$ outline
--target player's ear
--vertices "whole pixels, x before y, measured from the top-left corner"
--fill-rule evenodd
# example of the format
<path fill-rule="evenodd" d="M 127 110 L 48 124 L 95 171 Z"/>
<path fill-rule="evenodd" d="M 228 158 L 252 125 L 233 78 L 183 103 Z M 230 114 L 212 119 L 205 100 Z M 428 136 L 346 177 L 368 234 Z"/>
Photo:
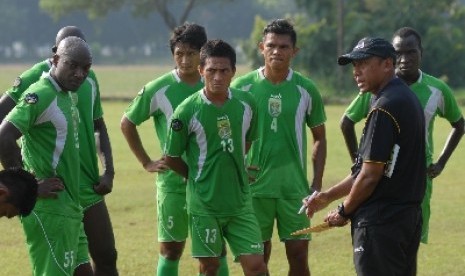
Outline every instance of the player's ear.
<path fill-rule="evenodd" d="M 293 52 L 293 56 L 294 58 L 296 54 L 297 56 L 297 54 L 300 50 L 300 48 L 295 46 Z"/>

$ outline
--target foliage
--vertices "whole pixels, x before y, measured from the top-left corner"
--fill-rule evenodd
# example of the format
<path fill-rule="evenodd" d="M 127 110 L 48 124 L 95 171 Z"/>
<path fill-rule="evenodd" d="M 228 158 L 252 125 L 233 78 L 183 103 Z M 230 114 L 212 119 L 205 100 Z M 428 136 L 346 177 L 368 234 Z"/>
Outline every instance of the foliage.
<path fill-rule="evenodd" d="M 426 72 L 444 79 L 452 86 L 463 86 L 465 82 L 462 74 L 465 70 L 465 60 L 461 57 L 465 56 L 464 32 L 463 28 L 465 21 L 465 9 L 461 1 L 453 0 L 436 1 L 432 0 L 395 0 L 391 1 L 375 0 L 348 1 L 342 0 L 334 1 L 318 0 L 294 0 L 301 13 L 293 16 L 298 36 L 298 44 L 301 49 L 293 64 L 296 69 L 320 77 L 324 77 L 328 83 L 341 84 L 350 83 L 351 74 L 350 65 L 342 68 L 336 64 L 337 57 L 344 52 L 349 51 L 358 40 L 365 36 L 376 36 L 390 39 L 395 30 L 404 26 L 410 26 L 416 29 L 422 36 L 424 52 L 422 69 Z M 263 28 L 263 19 L 257 20 L 251 38 L 258 42 L 256 33 Z M 250 49 L 245 49 L 254 65 L 256 61 L 255 52 Z M 243 43 L 243 47 L 252 47 L 253 43 Z M 336 89 L 348 90 L 342 86 L 333 85 Z"/>
<path fill-rule="evenodd" d="M 71 1 L 51 0 L 40 0 L 40 7 L 50 13 L 55 18 L 59 18 L 69 13 L 76 11 L 85 11 L 91 19 L 95 19 L 104 17 L 111 11 L 119 11 L 123 6 L 127 5 L 132 7 L 133 15 L 136 17 L 146 17 L 152 13 L 156 12 L 163 18 L 164 22 L 169 29 L 173 29 L 177 26 L 185 22 L 194 7 L 207 4 L 213 0 L 187 0 L 183 1 L 163 0 L 101 0 L 97 1 L 89 0 L 75 0 Z M 227 0 L 230 2 L 234 0 Z"/>

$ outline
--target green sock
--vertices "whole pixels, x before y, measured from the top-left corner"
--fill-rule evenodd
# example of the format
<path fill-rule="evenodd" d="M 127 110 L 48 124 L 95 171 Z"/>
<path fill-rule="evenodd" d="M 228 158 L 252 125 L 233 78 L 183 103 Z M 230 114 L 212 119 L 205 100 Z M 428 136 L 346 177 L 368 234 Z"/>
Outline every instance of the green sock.
<path fill-rule="evenodd" d="M 218 272 L 218 276 L 229 276 L 229 270 L 226 256 L 222 257 L 219 257 L 219 260 L 220 264 Z"/>
<path fill-rule="evenodd" d="M 179 260 L 169 260 L 164 257 L 161 255 L 159 255 L 158 263 L 157 268 L 157 275 L 160 276 L 178 276 L 178 274 Z"/>

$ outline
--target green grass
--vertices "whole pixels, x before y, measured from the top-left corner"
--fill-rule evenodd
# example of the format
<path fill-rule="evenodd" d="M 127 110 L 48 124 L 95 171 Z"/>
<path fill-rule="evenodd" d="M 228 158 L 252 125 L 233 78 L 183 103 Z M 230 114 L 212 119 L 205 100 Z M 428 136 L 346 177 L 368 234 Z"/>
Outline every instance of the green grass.
<path fill-rule="evenodd" d="M 106 198 L 112 219 L 119 255 L 118 265 L 121 275 L 154 275 L 158 253 L 158 245 L 156 239 L 155 176 L 145 172 L 130 151 L 119 129 L 119 121 L 128 102 L 104 102 L 105 119 L 107 123 L 113 148 L 116 173 L 113 193 Z M 419 269 L 417 275 L 463 275 L 465 264 L 465 239 L 463 228 L 463 184 L 465 177 L 465 150 L 462 142 L 452 157 L 443 173 L 434 183 L 430 237 L 430 244 L 421 246 L 418 258 Z M 312 235 L 313 239 L 310 245 L 309 261 L 313 275 L 354 275 L 350 234 L 349 226 Z M 18 219 L 0 219 L 2 259 L 0 258 L 1 275 L 30 275 L 31 270 L 21 226 Z M 346 107 L 341 105 L 330 105 L 326 107 L 328 120 L 327 124 L 328 154 L 324 182 L 325 187 L 330 187 L 349 173 L 350 163 L 338 125 L 339 119 Z M 116 67 L 96 67 L 99 74 L 102 94 L 117 93 L 126 96 L 136 94 L 142 85 L 163 71 L 154 67 L 144 66 L 130 66 L 118 71 Z M 269 268 L 272 275 L 287 275 L 287 263 L 283 246 L 274 236 L 272 255 Z M 139 128 L 144 144 L 154 159 L 159 155 L 159 149 L 151 122 L 146 122 Z M 189 239 L 180 266 L 180 275 L 197 275 L 197 262 L 190 257 Z M 438 120 L 435 131 L 436 153 L 440 152 L 450 130 L 450 125 L 442 120 Z M 242 275 L 240 265 L 232 263 L 229 256 L 231 275 Z M 338 202 L 334 202 L 329 208 L 317 214 L 314 219 L 315 223 L 320 222 L 329 209 L 335 207 Z M 18 65 L 17 71 L 10 74 L 10 80 L 27 67 Z M 10 83 L 5 84 L 0 81 L 3 88 L 9 87 Z M 2 69 L 1 80 L 5 77 Z"/>

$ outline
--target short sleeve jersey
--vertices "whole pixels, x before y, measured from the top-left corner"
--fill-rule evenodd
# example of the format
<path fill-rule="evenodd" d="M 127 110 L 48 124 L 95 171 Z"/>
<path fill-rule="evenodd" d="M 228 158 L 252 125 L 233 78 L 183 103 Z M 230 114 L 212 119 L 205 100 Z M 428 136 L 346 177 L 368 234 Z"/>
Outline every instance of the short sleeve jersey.
<path fill-rule="evenodd" d="M 172 117 L 167 144 L 167 156 L 179 157 L 185 153 L 188 167 L 188 179 L 187 194 L 188 212 L 197 215 L 220 216 L 234 216 L 246 213 L 252 212 L 250 192 L 244 161 L 246 141 L 250 142 L 256 139 L 256 107 L 252 97 L 243 91 L 230 89 L 229 98 L 222 107 L 217 107 L 209 101 L 202 90 L 186 99 L 175 111 Z"/>
<path fill-rule="evenodd" d="M 161 149 L 165 150 L 167 135 L 169 121 L 176 107 L 185 99 L 199 90 L 203 87 L 203 82 L 200 80 L 196 85 L 192 86 L 182 81 L 177 74 L 176 69 L 146 84 L 135 98 L 125 112 L 125 116 L 135 125 L 139 125 L 152 117 Z M 186 193 L 186 184 L 183 178 L 171 170 L 157 175 L 157 186 L 160 191 L 182 193 Z"/>
<path fill-rule="evenodd" d="M 422 106 L 424 114 L 426 127 L 426 149 L 427 163 L 430 164 L 433 159 L 434 150 L 433 137 L 434 123 L 436 116 L 444 118 L 451 123 L 457 122 L 462 116 L 461 111 L 457 103 L 449 86 L 442 81 L 425 73 L 420 71 L 420 77 L 416 82 L 409 86 L 417 96 Z M 358 122 L 367 116 L 372 101 L 370 93 L 365 93 L 361 95 L 360 94 L 355 98 L 347 109 L 345 115 L 354 122 Z"/>
<path fill-rule="evenodd" d="M 76 95 L 70 92 L 62 91 L 56 82 L 47 74 L 27 89 L 14 108 L 5 119 L 14 125 L 22 134 L 22 156 L 25 169 L 32 172 L 38 179 L 57 177 L 61 178 L 65 186 L 64 190 L 58 194 L 58 199 L 38 199 L 34 210 L 71 217 L 80 218 L 82 210 L 79 204 L 79 152 L 78 129 L 78 111 L 74 104 Z"/>
<path fill-rule="evenodd" d="M 101 105 L 99 85 L 95 74 L 92 69 L 85 81 L 76 92 L 77 98 L 77 105 L 80 117 L 79 124 L 79 136 L 81 164 L 80 177 L 80 185 L 85 186 L 96 184 L 99 180 L 99 171 L 94 132 L 94 120 L 101 118 L 103 114 Z M 16 78 L 12 88 L 6 91 L 6 94 L 17 103 L 29 86 L 39 80 L 41 76 L 49 71 L 52 65 L 49 58 L 36 64 Z"/>
<path fill-rule="evenodd" d="M 424 148 L 425 144 L 425 136 L 424 118 L 421 106 L 416 96 L 401 80 L 396 78 L 386 85 L 376 98 L 367 119 L 360 143 L 360 149 L 352 171 L 354 179 L 359 173 L 363 163 L 385 163 L 385 169 L 384 174 L 371 195 L 356 211 L 352 219 L 352 224 L 359 226 L 384 223 L 408 208 L 419 207 L 424 195 L 426 184 L 426 165 Z"/>
<path fill-rule="evenodd" d="M 276 85 L 268 81 L 263 74 L 263 68 L 260 68 L 234 80 L 232 86 L 248 92 L 256 99 L 259 116 L 258 126 L 259 138 L 252 146 L 247 156 L 248 165 L 260 167 L 256 179 L 251 185 L 251 189 L 253 197 L 279 198 L 292 199 L 301 198 L 309 194 L 309 186 L 307 178 L 307 139 L 306 126 L 312 128 L 325 124 L 326 117 L 322 99 L 317 88 L 311 80 L 290 69 L 286 80 Z"/>

